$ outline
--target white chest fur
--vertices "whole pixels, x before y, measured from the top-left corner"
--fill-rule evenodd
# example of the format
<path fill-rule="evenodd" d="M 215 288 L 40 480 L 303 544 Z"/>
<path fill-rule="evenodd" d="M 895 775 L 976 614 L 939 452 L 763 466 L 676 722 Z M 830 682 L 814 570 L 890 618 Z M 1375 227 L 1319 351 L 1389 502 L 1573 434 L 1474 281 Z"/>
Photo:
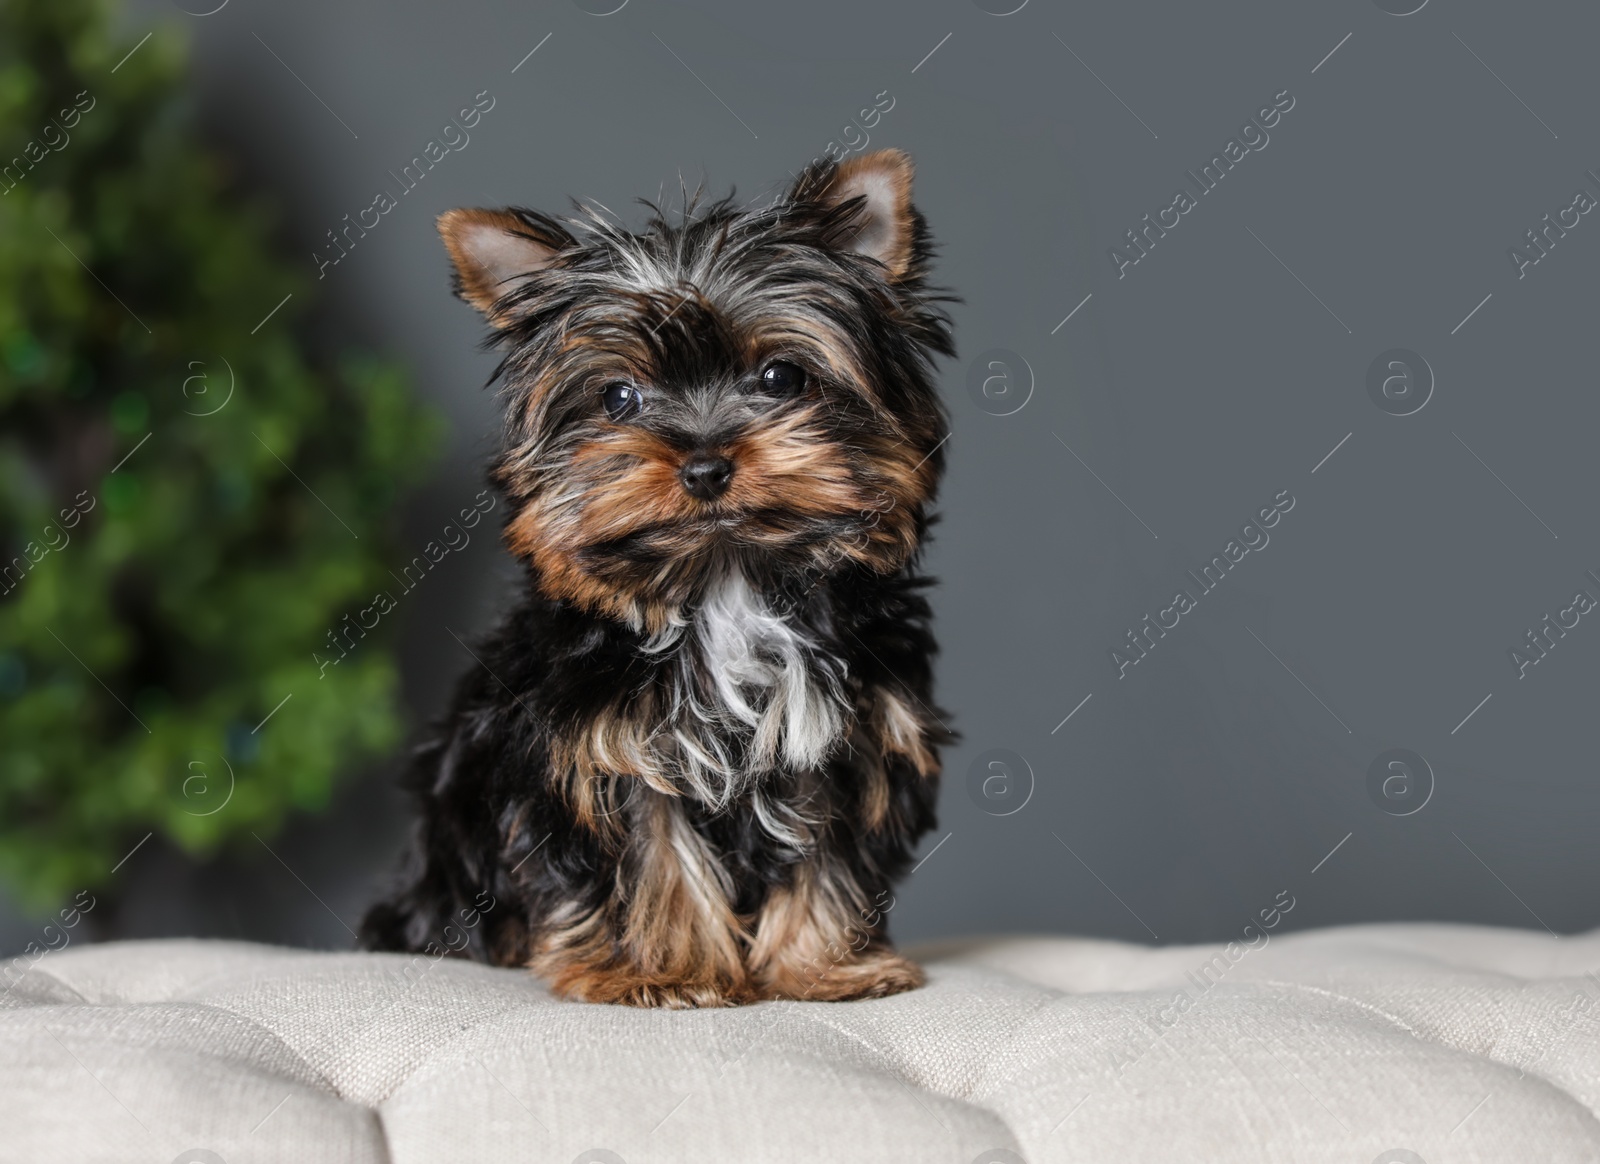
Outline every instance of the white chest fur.
<path fill-rule="evenodd" d="M 796 769 L 813 769 L 823 762 L 844 735 L 846 720 L 842 694 L 814 659 L 814 646 L 801 630 L 773 611 L 740 573 L 729 573 L 713 586 L 685 625 L 676 629 L 670 644 L 658 641 L 651 649 L 674 651 L 674 705 L 670 718 L 678 772 L 694 792 L 709 803 L 723 804 L 780 763 Z"/>
<path fill-rule="evenodd" d="M 788 622 L 774 614 L 740 574 L 730 574 L 710 594 L 694 619 L 693 637 L 702 663 L 715 691 L 719 711 L 754 730 L 753 753 L 758 764 L 779 756 L 794 767 L 812 768 L 823 760 L 840 735 L 842 723 L 835 696 L 814 678 L 807 662 L 811 644 Z"/>

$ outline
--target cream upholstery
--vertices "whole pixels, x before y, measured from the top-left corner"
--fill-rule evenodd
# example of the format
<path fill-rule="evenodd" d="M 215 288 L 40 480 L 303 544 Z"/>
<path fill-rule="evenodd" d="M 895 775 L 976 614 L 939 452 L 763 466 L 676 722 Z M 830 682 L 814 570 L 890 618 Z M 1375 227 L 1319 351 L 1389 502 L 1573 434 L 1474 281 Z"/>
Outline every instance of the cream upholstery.
<path fill-rule="evenodd" d="M 451 1161 L 650 1162 L 1111 1162 L 1557 1162 L 1600 1159 L 1600 978 L 1600 933 L 1558 940 L 1544 934 L 1441 925 L 1362 926 L 1284 936 L 1230 958 L 1219 946 L 1150 949 L 1109 942 L 1053 938 L 985 940 L 924 952 L 931 983 L 914 994 L 855 1004 L 777 1003 L 727 1011 L 655 1012 L 558 1002 L 526 974 L 469 964 L 202 941 L 131 942 L 48 953 L 0 1004 L 0 1159 L 58 1164 L 143 1161 L 446 1164 Z"/>

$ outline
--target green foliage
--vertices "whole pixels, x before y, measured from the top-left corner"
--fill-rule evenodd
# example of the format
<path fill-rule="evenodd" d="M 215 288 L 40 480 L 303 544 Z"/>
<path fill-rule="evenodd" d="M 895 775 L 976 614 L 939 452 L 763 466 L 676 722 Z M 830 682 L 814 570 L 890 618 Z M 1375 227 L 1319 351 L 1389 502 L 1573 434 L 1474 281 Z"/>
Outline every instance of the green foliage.
<path fill-rule="evenodd" d="M 0 167 L 0 294 L 0 873 L 26 903 L 45 907 L 81 888 L 101 886 L 130 847 L 152 830 L 199 856 L 253 830 L 268 838 L 289 810 L 321 808 L 340 772 L 398 742 L 396 665 L 378 630 L 322 677 L 312 657 L 337 621 L 387 585 L 398 490 L 416 480 L 438 442 L 438 423 L 415 403 L 397 370 L 364 357 L 318 367 L 292 336 L 315 280 L 271 252 L 269 214 L 230 191 L 225 162 L 197 142 L 180 92 L 184 49 L 162 30 L 117 67 L 137 38 L 114 42 L 105 5 L 95 0 L 0 0 Z M 287 695 L 293 696 L 258 733 L 253 730 Z M 294 297 L 252 335 L 276 303 Z"/>

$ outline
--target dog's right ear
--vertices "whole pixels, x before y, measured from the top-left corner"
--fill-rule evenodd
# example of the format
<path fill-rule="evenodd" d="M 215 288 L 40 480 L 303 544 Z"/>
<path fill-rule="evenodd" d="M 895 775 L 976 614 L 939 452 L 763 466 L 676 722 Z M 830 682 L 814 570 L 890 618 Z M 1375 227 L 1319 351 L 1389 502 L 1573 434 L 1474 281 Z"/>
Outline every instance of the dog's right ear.
<path fill-rule="evenodd" d="M 517 293 L 538 275 L 555 265 L 562 250 L 575 244 L 573 238 L 554 221 L 530 211 L 515 209 L 495 210 L 466 208 L 449 210 L 438 218 L 437 227 L 455 268 L 455 290 L 460 297 L 483 313 L 495 327 L 507 327 L 518 315 Z"/>
<path fill-rule="evenodd" d="M 910 156 L 898 149 L 885 149 L 851 158 L 838 164 L 826 161 L 815 162 L 802 173 L 789 194 L 792 201 L 813 204 L 833 213 L 829 232 L 832 243 L 841 249 L 859 254 L 882 264 L 891 282 L 901 280 L 913 265 L 918 216 L 911 204 L 913 165 Z"/>

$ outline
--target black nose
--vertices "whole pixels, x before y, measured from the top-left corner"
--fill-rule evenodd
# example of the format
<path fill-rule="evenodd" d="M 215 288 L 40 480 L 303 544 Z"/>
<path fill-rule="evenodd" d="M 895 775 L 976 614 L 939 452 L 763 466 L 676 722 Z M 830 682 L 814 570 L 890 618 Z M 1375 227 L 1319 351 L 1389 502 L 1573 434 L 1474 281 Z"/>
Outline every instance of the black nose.
<path fill-rule="evenodd" d="M 694 455 L 680 469 L 680 477 L 687 492 L 700 500 L 711 501 L 719 497 L 726 491 L 734 473 L 734 467 L 731 461 L 723 457 L 702 455 Z"/>

